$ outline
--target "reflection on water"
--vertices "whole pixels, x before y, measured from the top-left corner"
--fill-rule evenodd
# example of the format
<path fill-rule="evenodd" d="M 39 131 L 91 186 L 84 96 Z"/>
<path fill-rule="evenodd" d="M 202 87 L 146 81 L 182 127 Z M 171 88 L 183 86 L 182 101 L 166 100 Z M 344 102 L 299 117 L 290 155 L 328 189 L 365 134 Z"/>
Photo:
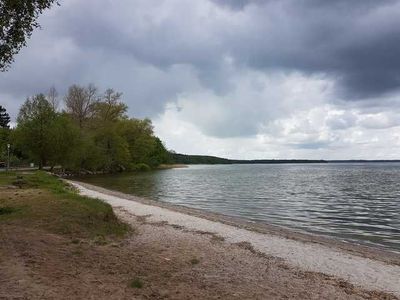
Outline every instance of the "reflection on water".
<path fill-rule="evenodd" d="M 366 163 L 364 164 L 303 164 L 281 165 L 236 165 L 192 166 L 188 168 L 157 171 L 138 174 L 127 174 L 100 176 L 84 178 L 84 181 L 128 193 L 153 199 L 202 209 L 233 216 L 299 229 L 310 232 L 339 237 L 344 240 L 361 242 L 373 245 L 380 245 L 400 253 L 400 163 Z"/>

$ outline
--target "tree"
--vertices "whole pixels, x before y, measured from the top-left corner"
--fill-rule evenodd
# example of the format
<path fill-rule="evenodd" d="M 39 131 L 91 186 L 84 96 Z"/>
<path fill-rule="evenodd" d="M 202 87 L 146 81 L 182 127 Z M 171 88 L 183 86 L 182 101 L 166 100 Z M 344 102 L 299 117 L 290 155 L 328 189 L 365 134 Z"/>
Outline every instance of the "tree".
<path fill-rule="evenodd" d="M 134 164 L 144 163 L 153 167 L 158 165 L 161 163 L 168 163 L 168 153 L 160 139 L 154 136 L 153 127 L 151 121 L 148 119 L 141 120 L 137 119 L 126 119 L 118 121 L 118 134 L 123 137 L 127 141 L 131 158 L 131 162 Z"/>
<path fill-rule="evenodd" d="M 42 93 L 31 98 L 28 98 L 21 107 L 18 117 L 18 124 L 14 134 L 15 141 L 18 149 L 22 151 L 29 158 L 34 160 L 38 163 L 40 170 L 43 166 L 48 165 L 52 168 L 57 165 L 61 165 L 64 168 L 69 168 L 74 169 L 79 168 L 82 146 L 82 142 L 79 128 L 66 113 L 57 113 L 52 104 Z"/>
<path fill-rule="evenodd" d="M 29 39 L 34 29 L 40 26 L 37 20 L 40 14 L 45 10 L 51 7 L 55 3 L 59 3 L 55 0 L 0 0 L 0 71 L 5 71 L 9 65 L 13 62 L 14 57 L 26 43 L 27 39 Z"/>
<path fill-rule="evenodd" d="M 96 147 L 97 147 L 101 154 L 101 158 L 102 164 L 101 169 L 109 172 L 118 171 L 122 171 L 128 169 L 130 164 L 130 159 L 129 146 L 126 140 L 120 135 L 116 131 L 115 125 L 110 125 L 112 126 L 107 126 L 97 129 L 96 134 L 94 138 Z"/>
<path fill-rule="evenodd" d="M 65 97 L 66 112 L 76 121 L 80 129 L 81 129 L 85 126 L 87 121 L 93 117 L 95 104 L 98 102 L 97 89 L 94 85 L 90 84 L 87 88 L 77 85 L 72 85 L 69 89 L 67 94 Z"/>
<path fill-rule="evenodd" d="M 10 131 L 9 126 L 10 118 L 5 108 L 0 105 L 0 159 L 1 161 L 6 154 L 6 146 L 9 142 L 9 135 Z"/>
<path fill-rule="evenodd" d="M 9 114 L 7 113 L 5 108 L 0 105 L 0 128 L 7 129 L 9 129 L 9 125 L 10 119 Z"/>
<path fill-rule="evenodd" d="M 75 169 L 79 168 L 82 146 L 81 136 L 77 125 L 65 114 L 57 113 L 51 125 L 49 132 L 49 138 L 51 142 L 51 150 L 48 154 L 48 162 L 52 169 L 55 165 L 60 165 L 64 169 Z"/>
<path fill-rule="evenodd" d="M 152 152 L 150 152 L 149 159 L 149 165 L 153 167 L 157 166 L 161 164 L 171 163 L 172 159 L 170 154 L 165 147 L 163 143 L 158 137 L 154 137 L 154 144 Z"/>
<path fill-rule="evenodd" d="M 52 143 L 52 138 L 53 136 L 51 131 L 53 127 L 55 119 L 57 115 L 52 106 L 43 94 L 40 94 L 30 98 L 29 97 L 21 107 L 17 120 L 18 124 L 15 133 L 17 146 L 29 155 L 28 156 L 35 160 L 38 164 L 41 170 L 51 157 L 54 150 Z"/>
<path fill-rule="evenodd" d="M 90 129 L 94 138 L 94 141 L 99 153 L 101 154 L 102 170 L 111 171 L 121 171 L 129 168 L 131 162 L 130 161 L 129 145 L 124 137 L 119 134 L 117 125 L 119 124 L 120 120 L 127 118 L 125 114 L 127 110 L 127 105 L 119 101 L 121 100 L 122 93 L 116 92 L 112 89 L 107 89 L 101 98 L 94 105 L 94 112 L 91 124 Z"/>
<path fill-rule="evenodd" d="M 16 147 L 14 153 L 18 153 L 18 157 L 24 159 L 28 158 L 37 162 L 41 168 L 45 165 L 52 167 L 59 164 L 64 169 L 82 172 L 93 171 L 112 172 L 133 169 L 140 169 L 137 167 L 154 167 L 162 163 L 168 163 L 170 159 L 169 154 L 161 140 L 154 135 L 153 127 L 150 119 L 129 119 L 126 114 L 127 105 L 120 101 L 122 94 L 111 89 L 106 90 L 100 98 L 94 85 L 84 87 L 73 84 L 65 97 L 66 111 L 57 112 L 56 107 L 57 92 L 53 87 L 47 96 L 40 94 L 28 99 L 21 107 L 17 120 L 17 126 L 12 135 Z"/>
<path fill-rule="evenodd" d="M 53 85 L 49 90 L 47 95 L 47 99 L 48 101 L 52 106 L 55 111 L 59 110 L 58 109 L 59 104 L 58 97 L 58 93 L 55 87 Z"/>
<path fill-rule="evenodd" d="M 101 100 L 96 103 L 94 107 L 96 120 L 104 124 L 108 122 L 114 122 L 120 119 L 126 118 L 125 114 L 128 108 L 126 104 L 119 101 L 121 100 L 122 93 L 116 92 L 112 89 L 107 89 L 104 94 Z"/>

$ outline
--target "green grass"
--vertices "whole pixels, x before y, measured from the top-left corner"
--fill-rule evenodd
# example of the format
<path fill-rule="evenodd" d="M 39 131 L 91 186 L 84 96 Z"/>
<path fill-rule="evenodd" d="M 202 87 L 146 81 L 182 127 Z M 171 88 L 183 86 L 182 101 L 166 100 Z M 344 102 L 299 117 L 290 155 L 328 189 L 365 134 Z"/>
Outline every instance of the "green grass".
<path fill-rule="evenodd" d="M 192 265 L 196 265 L 200 263 L 200 260 L 196 258 L 194 258 L 190 260 L 190 262 Z"/>
<path fill-rule="evenodd" d="M 4 207 L 0 207 L 0 215 L 4 215 L 9 214 L 16 212 L 16 209 L 12 207 L 8 207 L 6 206 Z"/>
<path fill-rule="evenodd" d="M 129 285 L 132 288 L 139 288 L 139 289 L 143 287 L 144 285 L 142 281 L 141 282 L 140 278 L 136 278 L 132 280 Z"/>
<path fill-rule="evenodd" d="M 41 228 L 54 233 L 65 234 L 70 235 L 75 238 L 92 238 L 104 240 L 107 237 L 115 236 L 116 237 L 125 235 L 130 229 L 128 225 L 119 221 L 115 215 L 110 205 L 99 200 L 78 195 L 78 194 L 60 179 L 45 172 L 39 171 L 28 173 L 0 173 L 0 212 L 4 211 L 8 213 L 0 213 L 0 227 L 2 222 L 34 228 Z M 21 188 L 15 189 L 5 188 L 17 180 L 21 184 Z"/>
<path fill-rule="evenodd" d="M 0 171 L 0 186 L 12 185 L 12 180 L 16 178 L 16 173 L 14 172 L 6 172 L 2 171 L 1 173 Z"/>

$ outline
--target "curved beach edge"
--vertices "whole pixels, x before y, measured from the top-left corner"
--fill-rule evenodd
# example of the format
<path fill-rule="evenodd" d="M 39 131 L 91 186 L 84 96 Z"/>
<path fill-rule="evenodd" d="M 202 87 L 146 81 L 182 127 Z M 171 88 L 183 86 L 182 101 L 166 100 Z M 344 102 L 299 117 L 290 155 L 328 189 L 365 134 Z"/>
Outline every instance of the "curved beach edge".
<path fill-rule="evenodd" d="M 104 201 L 113 206 L 117 213 L 122 211 L 127 212 L 132 216 L 145 217 L 150 222 L 162 222 L 195 232 L 206 232 L 222 238 L 228 243 L 247 243 L 258 253 L 283 259 L 287 264 L 305 271 L 321 273 L 341 279 L 367 290 L 381 291 L 400 297 L 400 255 L 381 249 L 346 243 L 337 240 L 316 235 L 306 234 L 271 225 L 249 222 L 241 219 L 151 200 L 138 197 L 80 182 L 68 180 L 67 182 L 76 188 L 81 195 L 96 198 Z"/>

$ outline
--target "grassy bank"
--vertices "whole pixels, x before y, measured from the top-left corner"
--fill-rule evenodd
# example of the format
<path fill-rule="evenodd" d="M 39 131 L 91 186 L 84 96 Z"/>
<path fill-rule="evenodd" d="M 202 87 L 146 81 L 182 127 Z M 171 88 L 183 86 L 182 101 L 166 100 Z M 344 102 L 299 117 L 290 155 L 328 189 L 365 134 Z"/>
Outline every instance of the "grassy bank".
<path fill-rule="evenodd" d="M 63 234 L 78 238 L 96 238 L 121 237 L 129 231 L 129 227 L 117 219 L 110 205 L 98 200 L 80 196 L 60 179 L 44 172 L 36 171 L 38 172 L 0 173 L 0 225 L 4 224 L 42 229 L 52 233 Z"/>

